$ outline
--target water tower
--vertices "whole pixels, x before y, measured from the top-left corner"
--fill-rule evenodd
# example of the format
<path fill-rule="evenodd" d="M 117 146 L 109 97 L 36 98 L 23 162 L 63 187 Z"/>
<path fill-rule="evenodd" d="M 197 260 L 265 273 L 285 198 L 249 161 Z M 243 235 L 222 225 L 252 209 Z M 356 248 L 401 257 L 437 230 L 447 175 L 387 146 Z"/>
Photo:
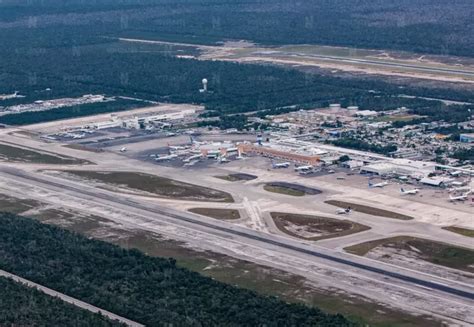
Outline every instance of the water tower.
<path fill-rule="evenodd" d="M 207 92 L 208 88 L 208 81 L 205 77 L 204 79 L 202 79 L 203 88 L 201 89 L 200 90 L 201 93 Z"/>

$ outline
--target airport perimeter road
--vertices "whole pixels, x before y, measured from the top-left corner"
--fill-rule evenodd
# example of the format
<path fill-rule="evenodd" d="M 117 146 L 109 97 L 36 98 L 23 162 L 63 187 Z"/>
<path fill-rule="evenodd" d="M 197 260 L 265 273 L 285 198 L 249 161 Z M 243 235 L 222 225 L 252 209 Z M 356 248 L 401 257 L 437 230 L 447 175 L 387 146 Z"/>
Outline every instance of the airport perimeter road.
<path fill-rule="evenodd" d="M 63 301 L 74 305 L 78 307 L 89 311 L 95 313 L 100 313 L 105 316 L 112 320 L 116 320 L 129 326 L 136 327 L 141 327 L 145 325 L 143 325 L 122 317 L 105 310 L 99 308 L 82 301 L 76 299 L 43 286 L 10 273 L 2 270 L 0 270 L 0 276 L 5 277 L 11 279 L 16 282 L 21 283 L 29 287 L 38 289 L 48 295 L 59 298 Z"/>
<path fill-rule="evenodd" d="M 366 258 L 339 252 L 300 242 L 287 238 L 259 232 L 224 222 L 166 208 L 148 203 L 131 200 L 122 195 L 85 185 L 73 183 L 69 181 L 58 178 L 45 177 L 12 168 L 0 168 L 0 173 L 12 176 L 16 180 L 48 189 L 92 202 L 126 211 L 135 214 L 140 214 L 156 220 L 184 227 L 220 237 L 247 243 L 251 242 L 255 246 L 282 253 L 300 256 L 306 260 L 314 260 L 357 275 L 382 280 L 386 283 L 401 284 L 405 287 L 413 287 L 419 292 L 428 293 L 432 296 L 436 293 L 440 296 L 448 294 L 457 298 L 470 301 L 474 300 L 474 286 L 463 283 L 384 263 Z"/>

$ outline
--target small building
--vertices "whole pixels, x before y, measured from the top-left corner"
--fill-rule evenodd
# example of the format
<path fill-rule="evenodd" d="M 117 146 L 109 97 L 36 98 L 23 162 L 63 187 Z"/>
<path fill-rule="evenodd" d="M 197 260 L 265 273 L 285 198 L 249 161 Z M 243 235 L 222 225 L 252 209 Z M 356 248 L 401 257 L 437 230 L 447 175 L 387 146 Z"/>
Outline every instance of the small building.
<path fill-rule="evenodd" d="M 341 163 L 341 166 L 345 168 L 354 169 L 359 168 L 364 166 L 364 162 L 362 161 L 354 160 L 351 160 Z"/>
<path fill-rule="evenodd" d="M 367 110 L 363 110 L 355 112 L 355 115 L 361 117 L 374 117 L 378 116 L 378 112 L 377 111 Z"/>
<path fill-rule="evenodd" d="M 426 177 L 420 180 L 420 183 L 427 185 L 438 187 L 445 187 L 451 183 L 452 181 L 452 179 L 448 178 L 438 177 L 434 178 Z"/>
<path fill-rule="evenodd" d="M 474 133 L 470 133 L 468 134 L 461 134 L 460 137 L 460 142 L 469 143 L 474 143 Z"/>

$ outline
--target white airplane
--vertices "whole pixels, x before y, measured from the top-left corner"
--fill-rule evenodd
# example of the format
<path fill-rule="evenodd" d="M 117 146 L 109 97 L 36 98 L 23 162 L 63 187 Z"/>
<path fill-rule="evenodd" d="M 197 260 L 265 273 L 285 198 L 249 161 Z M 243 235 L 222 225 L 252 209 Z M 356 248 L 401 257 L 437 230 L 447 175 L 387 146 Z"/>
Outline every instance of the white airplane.
<path fill-rule="evenodd" d="M 289 162 L 275 163 L 273 160 L 272 162 L 272 168 L 275 169 L 283 168 L 287 168 L 291 165 L 290 164 Z"/>
<path fill-rule="evenodd" d="M 181 150 L 185 150 L 189 148 L 185 146 L 169 146 L 169 149 L 172 150 L 176 151 Z"/>
<path fill-rule="evenodd" d="M 374 184 L 369 180 L 368 183 L 369 188 L 382 188 L 390 184 L 387 182 L 386 181 Z"/>
<path fill-rule="evenodd" d="M 352 209 L 349 207 L 345 209 L 341 208 L 340 208 L 336 210 L 336 214 L 340 215 L 349 214 L 351 213 Z"/>
<path fill-rule="evenodd" d="M 418 193 L 419 191 L 419 189 L 417 189 L 405 190 L 404 188 L 400 188 L 400 191 L 402 195 L 414 195 Z"/>
<path fill-rule="evenodd" d="M 175 158 L 179 156 L 172 154 L 170 155 L 162 156 L 155 158 L 155 161 L 161 161 L 170 160 Z"/>
<path fill-rule="evenodd" d="M 18 94 L 18 91 L 16 91 L 12 94 L 6 94 L 0 95 L 0 100 L 6 100 L 16 98 Z"/>
<path fill-rule="evenodd" d="M 188 163 L 195 160 L 199 159 L 203 156 L 201 154 L 197 154 L 197 155 L 190 156 L 190 157 L 183 160 L 183 162 Z"/>
<path fill-rule="evenodd" d="M 295 169 L 293 170 L 298 171 L 302 171 L 309 170 L 313 169 L 313 166 L 311 165 L 307 165 L 305 166 L 299 166 L 295 167 Z"/>
<path fill-rule="evenodd" d="M 458 196 L 451 196 L 450 194 L 449 199 L 450 202 L 459 201 L 465 201 L 467 200 L 467 196 L 468 196 L 470 192 L 467 192 L 463 194 Z"/>
<path fill-rule="evenodd" d="M 202 145 L 206 143 L 204 142 L 196 141 L 192 135 L 190 135 L 190 138 L 191 144 L 196 145 Z"/>
<path fill-rule="evenodd" d="M 471 192 L 471 188 L 472 187 L 466 186 L 462 187 L 452 188 L 447 191 L 451 192 Z"/>
<path fill-rule="evenodd" d="M 128 148 L 124 147 L 120 149 L 120 153 L 121 151 L 122 153 L 127 151 L 127 149 Z"/>

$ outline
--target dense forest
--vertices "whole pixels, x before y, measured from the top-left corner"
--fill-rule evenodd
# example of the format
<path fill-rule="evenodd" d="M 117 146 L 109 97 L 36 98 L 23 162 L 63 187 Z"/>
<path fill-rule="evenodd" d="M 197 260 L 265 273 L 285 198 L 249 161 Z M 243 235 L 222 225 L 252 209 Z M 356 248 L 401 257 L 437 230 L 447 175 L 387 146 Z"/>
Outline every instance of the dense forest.
<path fill-rule="evenodd" d="M 351 0 L 288 1 L 284 0 L 132 0 L 122 1 L 98 0 L 86 3 L 82 0 L 2 0 L 0 4 L 0 27 L 5 29 L 22 27 L 75 26 L 82 28 L 98 23 L 97 29 L 106 35 L 140 37 L 154 37 L 178 41 L 212 43 L 227 39 L 245 39 L 268 44 L 282 44 L 307 43 L 370 48 L 392 49 L 441 54 L 473 56 L 474 31 L 474 7 L 471 0 L 446 1 L 442 0 Z"/>
<path fill-rule="evenodd" d="M 0 268 L 125 317 L 152 326 L 167 325 L 186 326 L 355 326 L 340 315 L 328 315 L 316 309 L 297 304 L 288 304 L 276 298 L 261 296 L 253 292 L 221 283 L 182 268 L 177 267 L 174 259 L 155 258 L 147 256 L 136 250 L 126 250 L 104 242 L 92 240 L 56 227 L 42 224 L 31 219 L 8 214 L 0 214 Z"/>
<path fill-rule="evenodd" d="M 112 321 L 99 314 L 95 314 L 64 302 L 57 298 L 52 297 L 36 289 L 31 288 L 3 277 L 0 277 L 0 325 L 5 327 L 16 326 L 46 326 L 51 327 L 78 326 L 94 326 L 98 327 L 117 326 L 127 326 L 120 323 Z"/>
<path fill-rule="evenodd" d="M 369 1 L 356 0 L 357 6 L 351 1 L 288 2 L 263 0 L 180 0 L 132 0 L 116 2 L 108 0 L 98 0 L 86 5 L 80 0 L 7 1 L 3 0 L 0 6 L 0 94 L 18 91 L 27 97 L 0 101 L 0 107 L 54 98 L 80 96 L 89 93 L 136 97 L 154 101 L 203 104 L 211 115 L 217 117 L 229 114 L 258 111 L 270 114 L 298 109 L 323 107 L 332 102 L 339 102 L 345 105 L 358 105 L 361 109 L 386 110 L 404 106 L 423 116 L 443 116 L 458 120 L 468 115 L 467 105 L 453 111 L 441 102 L 418 98 L 400 97 L 404 95 L 474 103 L 474 95 L 470 90 L 429 87 L 402 87 L 394 82 L 360 78 L 347 78 L 303 72 L 283 67 L 175 58 L 175 54 L 188 54 L 198 51 L 184 46 L 130 44 L 118 42 L 116 38 L 120 36 L 151 37 L 176 41 L 214 43 L 225 38 L 244 38 L 266 43 L 287 43 L 304 42 L 381 47 L 426 47 L 443 52 L 467 52 L 464 41 L 471 38 L 473 33 L 459 31 L 473 24 L 465 19 L 469 12 L 468 1 L 460 0 L 448 5 L 440 1 L 404 0 L 408 9 L 384 0 Z M 105 104 L 74 107 L 33 114 L 29 113 L 0 117 L 0 123 L 19 125 L 134 108 L 138 103 L 118 101 Z M 412 14 L 430 8 L 435 12 L 443 11 L 445 18 L 434 21 L 430 16 L 416 17 Z M 210 93 L 199 93 L 202 78 L 208 78 Z M 396 27 L 391 26 L 394 15 L 401 18 Z M 456 17 L 460 19 L 447 22 L 446 17 Z M 441 44 L 442 51 L 430 43 Z M 450 34 L 458 31 L 456 39 Z M 227 126 L 229 122 L 225 121 L 219 125 Z"/>
<path fill-rule="evenodd" d="M 301 108 L 325 107 L 332 102 L 340 102 L 346 105 L 357 104 L 363 109 L 386 110 L 403 106 L 417 110 L 421 115 L 443 109 L 445 113 L 449 108 L 441 102 L 417 98 L 399 97 L 399 86 L 379 81 L 348 79 L 307 73 L 273 66 L 207 61 L 177 58 L 172 55 L 177 50 L 171 47 L 156 46 L 144 48 L 139 45 L 130 45 L 95 37 L 90 29 L 57 31 L 53 28 L 25 30 L 18 29 L 10 34 L 0 34 L 3 47 L 0 48 L 0 93 L 18 91 L 27 97 L 0 102 L 0 107 L 52 98 L 79 96 L 90 93 L 133 97 L 166 102 L 191 103 L 204 104 L 209 113 L 215 112 L 214 116 L 260 110 L 269 114 Z M 109 112 L 131 108 L 140 104 L 136 102 L 117 101 L 103 104 L 53 110 L 49 112 L 16 114 L 0 117 L 0 123 L 19 125 L 91 114 Z M 473 92 L 436 89 L 412 88 L 402 90 L 405 94 L 474 102 Z M 199 92 L 203 77 L 208 78 L 210 92 L 204 94 Z M 467 115 L 467 105 L 458 110 Z M 26 39 L 37 45 L 32 48 Z M 79 42 L 78 46 L 70 43 Z"/>

